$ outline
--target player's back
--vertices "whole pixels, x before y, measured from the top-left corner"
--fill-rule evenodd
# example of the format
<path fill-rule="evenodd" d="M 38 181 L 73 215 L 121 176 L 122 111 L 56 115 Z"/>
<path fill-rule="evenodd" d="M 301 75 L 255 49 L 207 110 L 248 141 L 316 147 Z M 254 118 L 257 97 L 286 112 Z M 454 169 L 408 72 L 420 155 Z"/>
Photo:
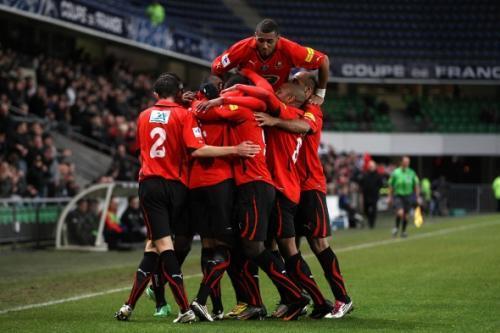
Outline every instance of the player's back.
<path fill-rule="evenodd" d="M 140 149 L 141 169 L 139 175 L 139 181 L 149 177 L 159 176 L 171 180 L 176 180 L 186 184 L 187 182 L 187 164 L 188 160 L 187 149 L 183 139 L 183 133 L 184 127 L 193 121 L 189 111 L 175 103 L 163 100 L 159 100 L 153 107 L 147 109 L 140 114 L 138 120 L 137 133 L 138 145 Z M 195 135 L 201 137 L 201 133 L 194 133 Z"/>
<path fill-rule="evenodd" d="M 321 139 L 321 132 L 323 123 L 322 116 L 322 112 L 319 106 L 308 104 L 305 109 L 304 118 L 311 126 L 311 132 L 305 136 L 303 142 L 302 149 L 299 155 L 297 166 L 301 183 L 301 187 L 302 191 L 317 190 L 326 193 L 326 180 L 318 153 Z"/>
<path fill-rule="evenodd" d="M 293 202 L 298 203 L 300 198 L 300 180 L 298 170 L 296 163 L 297 163 L 303 141 L 302 135 L 296 134 L 273 127 L 270 127 L 266 129 L 267 156 L 266 156 L 267 164 L 273 180 L 276 189 L 281 192 L 289 199 Z M 288 108 L 295 111 L 296 116 L 291 119 L 296 118 L 303 113 L 301 110 L 288 106 Z"/>

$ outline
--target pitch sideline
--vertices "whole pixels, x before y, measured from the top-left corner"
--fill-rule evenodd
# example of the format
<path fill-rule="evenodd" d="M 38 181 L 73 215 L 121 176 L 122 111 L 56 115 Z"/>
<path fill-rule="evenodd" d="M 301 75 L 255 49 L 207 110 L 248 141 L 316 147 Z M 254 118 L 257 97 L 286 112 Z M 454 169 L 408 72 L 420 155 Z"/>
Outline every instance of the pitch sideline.
<path fill-rule="evenodd" d="M 500 222 L 494 221 L 488 221 L 486 222 L 445 229 L 416 235 L 406 239 L 390 239 L 379 241 L 371 242 L 335 249 L 335 252 L 339 253 L 352 251 L 399 243 L 439 236 L 457 232 L 500 224 Z M 44 307 L 53 305 L 95 297 L 124 291 L 130 289 L 130 285 L 126 287 L 117 288 L 104 291 L 80 295 L 62 299 L 28 305 L 16 307 L 0 311 L 0 315 L 1 315 L 11 312 L 15 312 Z M 189 279 L 202 276 L 201 272 L 200 274 L 193 274 L 185 276 L 184 279 Z M 303 257 L 312 257 L 314 254 L 308 254 Z"/>

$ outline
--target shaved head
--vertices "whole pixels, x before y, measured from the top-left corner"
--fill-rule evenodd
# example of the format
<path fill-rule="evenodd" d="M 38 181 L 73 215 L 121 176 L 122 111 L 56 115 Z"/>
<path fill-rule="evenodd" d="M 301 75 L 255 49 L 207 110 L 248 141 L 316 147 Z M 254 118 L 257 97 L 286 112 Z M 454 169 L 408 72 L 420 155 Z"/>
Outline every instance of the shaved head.
<path fill-rule="evenodd" d="M 284 84 L 280 87 L 276 93 L 278 97 L 283 103 L 298 106 L 302 105 L 306 100 L 306 96 L 304 88 L 300 85 L 288 82 Z"/>
<path fill-rule="evenodd" d="M 306 100 L 310 98 L 316 89 L 317 83 L 315 75 L 307 71 L 300 71 L 293 76 L 292 82 L 299 85 L 304 89 Z"/>

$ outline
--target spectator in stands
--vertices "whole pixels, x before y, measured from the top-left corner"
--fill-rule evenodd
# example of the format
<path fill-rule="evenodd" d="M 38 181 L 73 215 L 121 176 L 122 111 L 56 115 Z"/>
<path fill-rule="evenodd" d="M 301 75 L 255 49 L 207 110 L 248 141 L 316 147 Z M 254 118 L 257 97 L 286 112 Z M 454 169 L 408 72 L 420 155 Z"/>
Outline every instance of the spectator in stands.
<path fill-rule="evenodd" d="M 126 153 L 126 148 L 124 144 L 120 144 L 114 157 L 109 172 L 108 170 L 108 175 L 112 177 L 116 180 L 125 181 L 132 181 L 136 180 L 137 171 L 137 167 L 135 161 L 129 157 Z"/>
<path fill-rule="evenodd" d="M 123 245 L 123 242 L 126 236 L 126 233 L 124 229 L 121 225 L 117 215 L 118 203 L 116 198 L 112 198 L 109 204 L 108 210 L 106 214 L 105 223 L 104 234 L 105 240 L 110 250 L 130 250 L 131 248 Z"/>
<path fill-rule="evenodd" d="M 494 194 L 494 196 L 497 202 L 497 212 L 499 212 L 500 214 L 500 175 L 493 180 L 492 187 Z"/>
<path fill-rule="evenodd" d="M 145 240 L 147 235 L 146 225 L 145 227 L 144 219 L 139 206 L 139 200 L 138 196 L 130 196 L 128 199 L 128 206 L 125 211 L 122 215 L 120 220 L 123 227 L 128 234 L 129 241 L 134 242 L 140 242 Z"/>
<path fill-rule="evenodd" d="M 165 10 L 162 4 L 158 0 L 154 0 L 146 9 L 146 13 L 150 19 L 151 24 L 155 27 L 160 25 L 164 23 L 165 17 Z"/>
<path fill-rule="evenodd" d="M 46 197 L 48 192 L 47 183 L 49 176 L 48 170 L 46 166 L 43 162 L 42 155 L 35 155 L 33 160 L 32 165 L 29 169 L 27 176 L 27 180 L 28 184 L 32 187 L 31 191 L 35 196 L 42 197 Z"/>
<path fill-rule="evenodd" d="M 13 181 L 13 177 L 11 169 L 8 163 L 4 161 L 0 163 L 0 198 L 6 198 L 10 197 L 13 192 L 13 188 L 14 186 Z"/>
<path fill-rule="evenodd" d="M 368 168 L 367 172 L 363 175 L 360 181 L 360 185 L 363 198 L 363 205 L 365 214 L 367 218 L 370 229 L 374 228 L 376 222 L 377 210 L 377 205 L 379 197 L 380 188 L 383 186 L 383 182 L 382 177 L 378 174 L 377 169 L 376 163 L 371 159 L 368 163 Z"/>
<path fill-rule="evenodd" d="M 89 209 L 88 200 L 80 199 L 77 203 L 77 208 L 69 213 L 66 218 L 67 232 L 68 240 L 69 244 L 84 245 L 92 245 L 95 243 L 95 239 L 97 224 L 94 222 L 89 214 Z"/>

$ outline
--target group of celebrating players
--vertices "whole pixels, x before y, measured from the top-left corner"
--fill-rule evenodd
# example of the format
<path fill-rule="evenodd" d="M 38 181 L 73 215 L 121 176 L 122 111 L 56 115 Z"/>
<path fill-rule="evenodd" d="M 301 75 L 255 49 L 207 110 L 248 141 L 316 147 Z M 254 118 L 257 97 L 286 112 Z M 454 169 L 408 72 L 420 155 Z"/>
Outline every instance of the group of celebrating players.
<path fill-rule="evenodd" d="M 324 99 L 329 70 L 329 61 L 327 56 L 313 49 L 304 47 L 280 36 L 277 25 L 272 19 L 265 19 L 257 25 L 255 35 L 238 42 L 213 61 L 211 75 L 201 86 L 198 92 L 184 92 L 181 80 L 173 73 L 163 73 L 154 84 L 155 105 L 141 113 L 138 119 L 137 138 L 140 153 L 139 196 L 148 232 L 148 240 L 129 298 L 114 316 L 119 320 L 128 320 L 139 297 L 144 291 L 156 301 L 156 315 L 161 316 L 171 312 L 163 291 L 167 282 L 181 311 L 173 322 L 184 323 L 198 320 L 211 321 L 224 318 L 220 282 L 224 272 L 228 273 L 236 295 L 236 305 L 226 316 L 244 320 L 265 318 L 267 313 L 261 297 L 258 275 L 259 268 L 269 276 L 280 296 L 280 302 L 271 316 L 285 320 L 294 320 L 306 313 L 306 305 L 314 303 L 310 318 L 341 318 L 353 309 L 353 304 L 346 290 L 338 260 L 327 240 L 330 230 L 326 198 L 326 182 L 318 153 L 322 124 L 321 105 Z M 201 264 L 203 277 L 196 297 L 189 303 L 184 286 L 181 267 L 190 250 L 193 234 L 199 234 L 202 242 Z M 321 266 L 335 298 L 333 304 L 323 295 L 299 249 L 301 236 L 306 238 Z M 304 68 L 292 78 L 288 81 L 291 68 Z M 209 312 L 206 305 L 208 297 L 212 298 L 213 312 Z M 318 83 L 315 76 L 305 70 L 318 70 Z M 239 68 L 239 73 L 228 73 L 232 68 Z"/>

